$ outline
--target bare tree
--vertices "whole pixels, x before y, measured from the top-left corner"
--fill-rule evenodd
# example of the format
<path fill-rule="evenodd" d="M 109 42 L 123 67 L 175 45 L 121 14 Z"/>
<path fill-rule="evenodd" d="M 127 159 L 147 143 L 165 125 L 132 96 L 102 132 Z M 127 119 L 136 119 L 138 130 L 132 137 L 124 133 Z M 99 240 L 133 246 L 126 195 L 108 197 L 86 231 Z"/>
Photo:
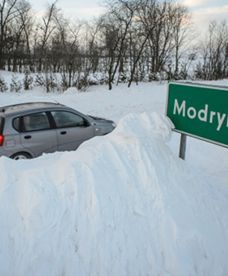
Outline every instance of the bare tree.
<path fill-rule="evenodd" d="M 146 0 L 145 2 L 143 0 L 138 3 L 136 17 L 138 18 L 134 23 L 137 25 L 135 29 L 135 36 L 136 34 L 135 41 L 135 46 L 133 50 L 133 55 L 134 56 L 130 55 L 131 61 L 131 67 L 130 78 L 128 83 L 128 87 L 130 87 L 134 77 L 137 65 L 145 48 L 147 42 L 148 42 L 149 38 L 152 34 L 152 32 L 156 25 L 156 23 L 154 20 L 153 24 L 149 24 L 148 21 L 149 18 L 155 20 L 156 14 L 155 16 L 156 10 L 156 2 L 155 0 L 151 1 Z M 132 45 L 132 40 L 131 43 Z"/>
<path fill-rule="evenodd" d="M 42 18 L 42 22 L 39 27 L 39 31 L 40 39 L 38 47 L 39 54 L 39 64 L 38 71 L 41 71 L 42 67 L 43 61 L 45 61 L 44 68 L 45 66 L 44 70 L 46 71 L 48 66 L 47 57 L 47 46 L 49 39 L 56 28 L 55 24 L 54 23 L 54 16 L 57 11 L 56 5 L 56 1 L 50 5 L 47 10 L 46 15 Z"/>
<path fill-rule="evenodd" d="M 108 80 L 109 90 L 113 89 L 112 88 L 112 84 L 114 80 L 116 74 L 119 67 L 125 51 L 125 46 L 127 36 L 132 23 L 133 18 L 135 14 L 137 3 L 136 1 L 130 1 L 118 0 L 111 6 L 109 11 L 106 15 L 104 19 L 104 29 L 106 41 L 106 46 L 108 51 L 109 59 Z"/>
<path fill-rule="evenodd" d="M 8 36 L 7 34 L 9 30 L 8 29 L 9 24 L 18 16 L 18 9 L 16 9 L 16 6 L 19 1 L 20 0 L 1 0 L 0 3 L 0 68 L 3 69 L 4 69 L 5 62 L 4 58 L 4 50 L 5 52 Z"/>
<path fill-rule="evenodd" d="M 18 25 L 21 25 L 22 31 L 23 31 L 22 36 L 23 34 L 22 40 L 25 45 L 23 51 L 24 49 L 24 59 L 26 60 L 25 64 L 28 65 L 30 71 L 34 71 L 33 70 L 31 55 L 31 40 L 33 31 L 34 23 L 34 22 L 31 11 L 31 6 L 29 2 L 23 0 L 19 6 L 18 7 L 19 16 L 18 17 Z"/>
<path fill-rule="evenodd" d="M 213 20 L 209 26 L 207 38 L 200 44 L 204 46 L 199 47 L 202 52 L 202 59 L 203 61 L 198 64 L 196 72 L 197 76 L 198 77 L 209 80 L 223 78 L 228 76 L 228 71 L 227 67 L 228 63 L 228 26 L 226 21 L 219 23 Z"/>
<path fill-rule="evenodd" d="M 188 11 L 186 7 L 182 5 L 178 4 L 174 4 L 170 12 L 170 20 L 173 26 L 173 30 L 174 52 L 174 60 L 175 62 L 174 75 L 177 79 L 178 78 L 179 70 L 180 59 L 181 59 L 183 53 L 182 49 L 184 45 L 185 51 L 185 53 L 188 47 L 186 42 L 190 43 L 190 42 L 193 38 L 193 32 L 190 26 L 191 21 L 190 20 L 190 16 Z M 191 30 L 191 35 L 190 33 Z"/>
<path fill-rule="evenodd" d="M 23 0 L 19 2 L 16 8 L 18 12 L 18 16 L 15 19 L 10 25 L 12 34 L 12 40 L 11 44 L 12 48 L 9 47 L 7 48 L 12 50 L 9 54 L 8 59 L 8 66 L 9 68 L 11 64 L 11 60 L 13 60 L 13 72 L 17 71 L 17 65 L 19 65 L 19 70 L 22 71 L 22 62 L 25 66 L 26 64 L 26 59 L 30 59 L 30 55 L 29 36 L 29 30 L 31 27 L 31 7 L 30 5 L 27 1 Z"/>

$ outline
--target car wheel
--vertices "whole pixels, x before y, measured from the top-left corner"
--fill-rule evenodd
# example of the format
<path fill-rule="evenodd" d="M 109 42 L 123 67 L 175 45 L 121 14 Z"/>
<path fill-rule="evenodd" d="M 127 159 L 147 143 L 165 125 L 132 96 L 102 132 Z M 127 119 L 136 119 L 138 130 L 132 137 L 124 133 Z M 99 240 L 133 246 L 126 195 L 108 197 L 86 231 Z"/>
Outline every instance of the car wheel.
<path fill-rule="evenodd" d="M 16 160 L 21 160 L 30 159 L 31 157 L 28 153 L 24 152 L 18 152 L 20 153 L 16 153 L 9 158 Z"/>

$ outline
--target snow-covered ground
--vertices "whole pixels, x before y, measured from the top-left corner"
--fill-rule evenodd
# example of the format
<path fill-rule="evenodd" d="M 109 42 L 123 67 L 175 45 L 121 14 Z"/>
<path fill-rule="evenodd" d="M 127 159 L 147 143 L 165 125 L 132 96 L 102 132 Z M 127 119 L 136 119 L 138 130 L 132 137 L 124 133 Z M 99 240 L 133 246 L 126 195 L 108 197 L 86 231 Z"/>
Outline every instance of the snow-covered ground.
<path fill-rule="evenodd" d="M 179 134 L 171 133 L 171 125 L 163 115 L 165 111 L 167 84 L 147 83 L 129 88 L 124 85 L 120 85 L 109 92 L 105 86 L 91 87 L 88 92 L 80 93 L 70 89 L 63 94 L 45 93 L 37 89 L 31 92 L 17 93 L 0 93 L 0 105 L 32 101 L 55 101 L 65 104 L 85 113 L 113 119 L 119 124 L 114 132 L 104 137 L 97 137 L 86 142 L 75 152 L 56 153 L 43 156 L 34 160 L 16 162 L 3 157 L 0 158 L 0 230 L 0 276 L 46 275 L 50 276 L 65 275 L 96 276 L 119 275 L 165 275 L 181 276 L 190 275 L 228 275 L 228 212 L 228 158 L 227 149 L 194 139 L 188 138 L 186 162 L 178 159 Z M 218 84 L 228 85 L 228 80 Z"/>

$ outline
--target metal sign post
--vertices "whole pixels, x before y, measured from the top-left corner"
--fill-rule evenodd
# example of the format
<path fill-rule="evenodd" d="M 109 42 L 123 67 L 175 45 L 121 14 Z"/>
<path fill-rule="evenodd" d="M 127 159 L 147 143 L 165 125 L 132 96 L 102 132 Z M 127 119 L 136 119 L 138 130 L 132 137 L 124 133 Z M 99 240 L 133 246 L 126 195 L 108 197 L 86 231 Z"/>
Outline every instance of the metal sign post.
<path fill-rule="evenodd" d="M 187 139 L 187 135 L 185 134 L 181 134 L 180 143 L 179 153 L 179 157 L 184 160 L 185 160 L 186 147 Z"/>

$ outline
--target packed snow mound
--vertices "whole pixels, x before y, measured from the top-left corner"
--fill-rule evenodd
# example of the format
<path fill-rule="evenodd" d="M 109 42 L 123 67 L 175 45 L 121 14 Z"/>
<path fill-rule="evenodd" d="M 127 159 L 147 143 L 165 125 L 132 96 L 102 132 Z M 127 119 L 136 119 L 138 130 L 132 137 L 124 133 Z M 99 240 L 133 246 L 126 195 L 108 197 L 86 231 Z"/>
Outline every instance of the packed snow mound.
<path fill-rule="evenodd" d="M 131 114 L 121 120 L 117 128 L 109 135 L 95 138 L 83 144 L 77 151 L 45 155 L 37 159 L 17 162 L 4 158 L 0 158 L 1 181 L 0 186 L 0 275 L 23 276 L 27 275 L 40 276 L 46 275 L 51 276 L 63 275 L 98 276 L 116 275 L 121 276 L 157 275 L 172 276 L 194 275 L 220 276 L 228 274 L 227 258 L 228 254 L 228 187 L 217 186 L 208 179 L 203 179 L 191 172 L 182 161 L 172 154 L 165 142 L 170 135 L 172 126 L 168 120 L 156 114 L 144 114 L 139 115 Z"/>
<path fill-rule="evenodd" d="M 115 131 L 116 136 L 120 136 L 127 137 L 125 136 L 136 138 L 136 139 L 141 138 L 141 139 L 153 137 L 153 139 L 162 139 L 163 141 L 167 141 L 171 138 L 171 133 L 170 129 L 174 127 L 171 121 L 168 117 L 160 115 L 154 112 L 150 114 L 144 113 L 140 114 L 130 114 L 126 115 L 123 119 L 121 119 L 118 125 L 118 127 Z"/>
<path fill-rule="evenodd" d="M 64 95 L 73 95 L 80 92 L 79 91 L 76 87 L 72 87 L 68 88 L 65 92 L 64 90 Z"/>

